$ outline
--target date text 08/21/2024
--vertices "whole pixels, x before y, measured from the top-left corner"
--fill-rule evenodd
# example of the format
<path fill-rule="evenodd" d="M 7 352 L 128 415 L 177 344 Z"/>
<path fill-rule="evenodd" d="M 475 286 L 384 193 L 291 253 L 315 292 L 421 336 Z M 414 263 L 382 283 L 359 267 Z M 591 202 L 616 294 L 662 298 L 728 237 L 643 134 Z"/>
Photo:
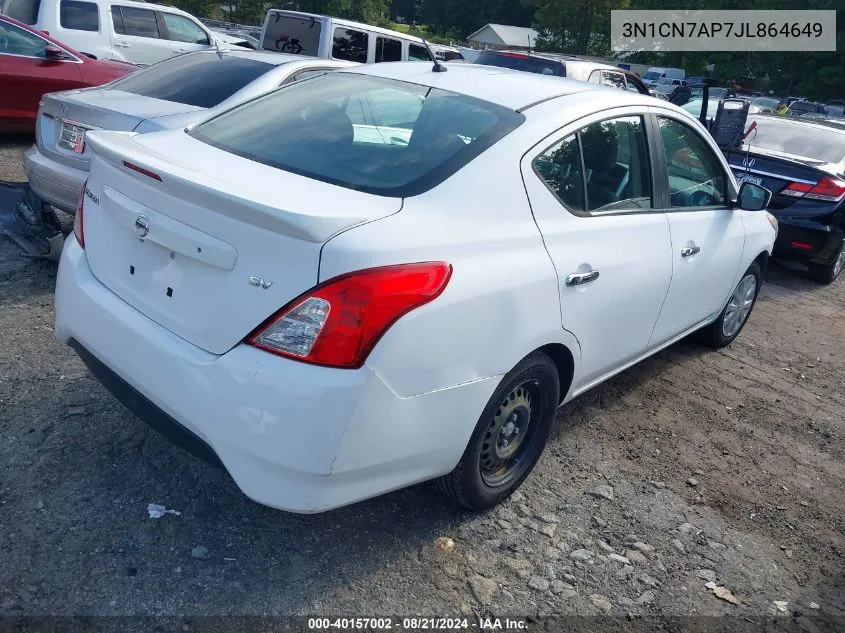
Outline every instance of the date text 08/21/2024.
<path fill-rule="evenodd" d="M 373 617 L 351 618 L 317 618 L 308 618 L 308 629 L 312 631 L 355 630 L 381 631 L 398 630 L 408 631 L 453 630 L 479 630 L 484 631 L 527 630 L 527 621 L 520 618 L 478 618 L 477 620 L 464 617 L 450 618 L 428 617 L 383 618 Z"/>

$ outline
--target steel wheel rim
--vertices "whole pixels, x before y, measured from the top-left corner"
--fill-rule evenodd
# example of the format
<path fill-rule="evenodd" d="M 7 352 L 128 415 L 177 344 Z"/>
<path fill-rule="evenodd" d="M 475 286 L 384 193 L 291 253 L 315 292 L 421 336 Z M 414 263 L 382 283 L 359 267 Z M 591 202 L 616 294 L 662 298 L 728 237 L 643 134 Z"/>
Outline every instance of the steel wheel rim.
<path fill-rule="evenodd" d="M 729 338 L 735 336 L 747 319 L 753 305 L 756 295 L 757 285 L 756 278 L 750 274 L 744 277 L 737 286 L 725 310 L 722 326 L 722 330 L 724 335 Z"/>
<path fill-rule="evenodd" d="M 540 383 L 534 379 L 518 384 L 505 396 L 488 424 L 482 444 L 479 462 L 480 474 L 485 484 L 491 487 L 500 487 L 508 485 L 517 477 L 522 464 L 531 444 L 543 409 L 540 394 Z"/>
<path fill-rule="evenodd" d="M 834 264 L 833 271 L 833 278 L 837 277 L 845 265 L 845 244 L 840 249 L 838 256 Z"/>

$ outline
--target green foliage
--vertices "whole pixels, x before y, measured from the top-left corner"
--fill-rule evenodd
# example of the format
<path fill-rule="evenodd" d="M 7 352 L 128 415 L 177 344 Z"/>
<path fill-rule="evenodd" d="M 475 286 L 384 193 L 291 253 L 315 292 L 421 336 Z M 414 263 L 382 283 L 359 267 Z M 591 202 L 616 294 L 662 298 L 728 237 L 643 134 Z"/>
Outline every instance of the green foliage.
<path fill-rule="evenodd" d="M 540 33 L 537 49 L 612 57 L 609 35 L 611 10 L 617 9 L 644 9 L 662 11 L 701 8 L 700 0 L 239 0 L 228 3 L 209 0 L 170 0 L 176 5 L 197 16 L 228 19 L 234 22 L 260 24 L 269 8 L 291 9 L 336 16 L 389 27 L 389 19 L 397 17 L 427 25 L 420 27 L 432 42 L 459 41 L 488 23 L 535 27 Z M 626 62 L 683 67 L 692 75 L 705 75 L 707 63 L 715 63 L 715 77 L 725 83 L 732 81 L 755 89 L 772 90 L 778 95 L 797 94 L 817 99 L 845 97 L 845 66 L 841 59 L 841 51 L 845 49 L 845 7 L 842 0 L 803 0 L 800 7 L 792 6 L 788 8 L 837 10 L 838 53 L 753 53 L 735 52 L 713 53 L 654 52 L 637 54 Z M 785 0 L 708 0 L 706 9 L 729 9 L 739 12 L 752 9 L 784 9 Z M 222 11 L 220 5 L 230 8 L 230 12 Z"/>

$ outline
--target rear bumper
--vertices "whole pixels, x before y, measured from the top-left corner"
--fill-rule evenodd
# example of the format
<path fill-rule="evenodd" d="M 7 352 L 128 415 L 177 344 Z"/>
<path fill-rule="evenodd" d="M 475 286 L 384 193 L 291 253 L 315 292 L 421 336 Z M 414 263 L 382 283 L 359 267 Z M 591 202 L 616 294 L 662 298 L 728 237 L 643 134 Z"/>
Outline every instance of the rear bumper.
<path fill-rule="evenodd" d="M 87 172 L 64 165 L 47 157 L 39 151 L 38 146 L 34 145 L 24 153 L 23 165 L 28 177 L 31 189 L 44 201 L 67 213 L 75 214 L 77 207 L 81 188 L 87 177 Z"/>
<path fill-rule="evenodd" d="M 256 501 L 284 510 L 307 513 L 324 511 L 444 474 L 456 466 L 483 409 L 500 379 L 492 377 L 408 398 L 397 397 L 371 369 L 342 370 L 313 366 L 281 358 L 243 344 L 220 356 L 209 354 L 165 330 L 117 297 L 95 278 L 78 243 L 71 235 L 66 242 L 58 273 L 56 291 L 56 335 L 59 341 L 72 344 L 96 376 L 125 404 L 153 426 L 209 461 L 222 463 L 244 493 Z"/>
<path fill-rule="evenodd" d="M 829 265 L 833 263 L 843 242 L 843 232 L 835 227 L 826 226 L 819 224 L 817 228 L 811 228 L 806 222 L 798 224 L 779 217 L 779 230 L 773 254 L 775 257 L 809 263 L 824 265 Z"/>

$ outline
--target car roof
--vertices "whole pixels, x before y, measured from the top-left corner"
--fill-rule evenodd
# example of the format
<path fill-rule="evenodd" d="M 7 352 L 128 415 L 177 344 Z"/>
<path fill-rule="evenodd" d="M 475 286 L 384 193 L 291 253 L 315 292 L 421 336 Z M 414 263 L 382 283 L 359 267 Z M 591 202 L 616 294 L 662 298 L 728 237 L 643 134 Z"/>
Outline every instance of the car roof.
<path fill-rule="evenodd" d="M 332 60 L 316 57 L 273 52 L 267 51 L 255 51 L 239 47 L 234 47 L 217 50 L 213 49 L 196 51 L 186 54 L 193 55 L 221 55 L 237 57 L 259 61 L 276 66 L 294 62 L 312 62 L 317 61 L 321 64 L 325 63 L 328 66 L 342 68 L 340 67 L 354 66 L 354 62 L 346 62 L 338 60 Z"/>
<path fill-rule="evenodd" d="M 626 95 L 626 91 L 566 78 L 531 73 L 492 66 L 472 64 L 441 64 L 448 68 L 448 72 L 433 72 L 431 61 L 416 62 L 393 62 L 363 65 L 341 71 L 394 79 L 436 88 L 485 100 L 513 110 L 519 110 L 536 103 L 564 95 L 599 90 L 610 90 Z"/>
<path fill-rule="evenodd" d="M 748 116 L 758 118 L 765 120 L 776 120 L 800 126 L 810 126 L 815 127 L 822 126 L 841 134 L 845 134 L 845 128 L 840 124 L 824 119 L 804 119 L 795 117 L 776 115 L 765 113 L 752 113 Z"/>

